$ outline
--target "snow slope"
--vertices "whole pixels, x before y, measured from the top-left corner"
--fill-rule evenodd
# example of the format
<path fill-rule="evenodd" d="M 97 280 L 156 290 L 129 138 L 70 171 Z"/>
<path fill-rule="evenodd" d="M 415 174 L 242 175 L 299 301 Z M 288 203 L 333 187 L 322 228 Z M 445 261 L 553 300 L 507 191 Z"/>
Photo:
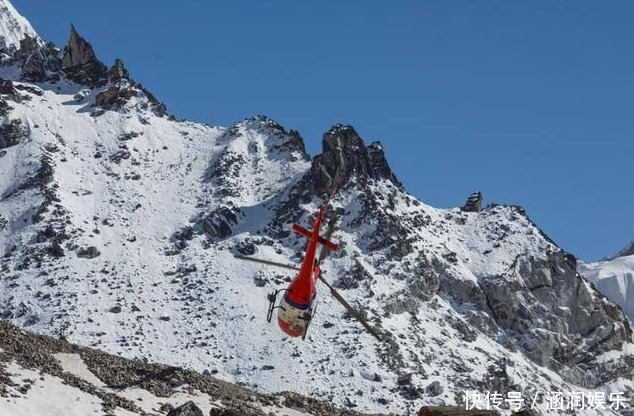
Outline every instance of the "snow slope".
<path fill-rule="evenodd" d="M 281 416 L 318 416 L 341 414 L 338 410 L 329 405 L 291 394 L 272 396 L 264 396 L 223 382 L 208 375 L 202 375 L 175 368 L 122 359 L 89 349 L 75 346 L 63 341 L 34 335 L 0 322 L 3 335 L 0 342 L 0 370 L 0 414 L 8 416 L 59 415 L 93 416 L 128 416 L 135 415 L 152 416 L 165 415 L 170 409 L 193 405 L 205 414 L 235 414 L 250 415 L 275 414 Z"/>
<path fill-rule="evenodd" d="M 23 16 L 22 17 L 8 0 L 0 0 L 0 52 L 4 48 L 10 50 L 14 49 L 15 50 L 19 49 L 21 40 L 28 36 L 39 40 L 41 40 L 29 22 Z"/>
<path fill-rule="evenodd" d="M 634 255 L 630 255 L 594 263 L 580 263 L 578 269 L 580 273 L 594 284 L 598 290 L 623 309 L 631 322 L 634 322 Z"/>

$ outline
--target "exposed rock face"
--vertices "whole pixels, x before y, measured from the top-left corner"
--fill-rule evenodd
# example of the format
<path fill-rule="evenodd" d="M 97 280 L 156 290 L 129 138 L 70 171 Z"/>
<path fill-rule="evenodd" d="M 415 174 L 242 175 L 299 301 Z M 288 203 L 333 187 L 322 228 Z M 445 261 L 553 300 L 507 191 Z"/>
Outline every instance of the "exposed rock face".
<path fill-rule="evenodd" d="M 627 256 L 634 255 L 634 238 L 627 246 L 618 253 L 616 257 L 622 257 Z"/>
<path fill-rule="evenodd" d="M 34 81 L 42 81 L 46 78 L 45 63 L 45 57 L 37 41 L 32 38 L 28 37 L 21 41 L 20 50 L 16 53 L 16 57 L 22 64 L 22 75 L 27 79 Z"/>
<path fill-rule="evenodd" d="M 2 0 L 0 2 L 0 64 L 5 63 L 2 61 L 10 60 L 17 49 L 19 49 L 21 40 L 27 37 L 38 39 L 40 38 L 27 20 L 17 12 L 10 2 Z"/>
<path fill-rule="evenodd" d="M 467 199 L 465 204 L 462 208 L 463 211 L 468 212 L 480 212 L 482 208 L 482 195 L 479 191 L 470 195 Z"/>
<path fill-rule="evenodd" d="M 20 67 L 22 76 L 26 80 L 35 82 L 54 81 L 59 79 L 58 71 L 61 69 L 61 61 L 58 51 L 52 43 L 42 45 L 40 40 L 28 36 L 20 42 L 20 49 L 14 54 L 14 59 Z"/>
<path fill-rule="evenodd" d="M 72 24 L 68 45 L 64 48 L 64 52 L 61 63 L 61 67 L 67 75 L 69 79 L 82 84 L 90 86 L 103 85 L 107 74 L 107 68 L 97 58 L 90 44 L 79 35 Z"/>
<path fill-rule="evenodd" d="M 95 103 L 96 105 L 105 109 L 117 111 L 123 109 L 130 100 L 134 97 L 144 97 L 148 100 L 143 106 L 147 108 L 149 104 L 157 116 L 161 117 L 167 114 L 167 109 L 165 104 L 161 103 L 154 97 L 152 93 L 145 89 L 140 84 L 129 78 L 129 74 L 122 60 L 116 59 L 112 67 L 107 70 L 109 81 L 107 88 L 102 91 L 96 96 Z"/>
<path fill-rule="evenodd" d="M 69 40 L 62 59 L 62 69 L 69 69 L 85 65 L 94 61 L 97 59 L 91 45 L 80 36 L 73 25 L 71 25 L 71 30 Z"/>
<path fill-rule="evenodd" d="M 323 137 L 323 152 L 314 158 L 311 170 L 311 181 L 313 192 L 317 195 L 328 194 L 335 185 L 340 185 L 355 177 L 362 181 L 366 181 L 370 179 L 388 179 L 401 190 L 402 186 L 390 169 L 380 143 L 376 142 L 367 147 L 352 126 L 337 124 L 330 129 Z"/>
<path fill-rule="evenodd" d="M 587 356 L 586 348 L 597 352 L 618 349 L 624 342 L 631 342 L 631 329 L 627 326 L 623 312 L 604 298 L 598 298 L 586 281 L 577 274 L 574 260 L 561 251 L 550 254 L 547 260 L 524 258 L 517 258 L 513 268 L 507 276 L 493 277 L 484 281 L 484 295 L 493 315 L 500 326 L 521 334 L 530 335 L 531 341 L 522 346 L 532 359 L 541 365 L 554 368 L 564 365 L 576 365 L 582 368 L 587 364 L 592 369 L 591 357 Z M 592 332 L 596 335 L 591 338 L 585 336 Z M 549 305 L 549 311 L 544 310 L 544 305 Z M 533 322 L 539 322 L 538 329 L 534 326 Z M 580 344 L 584 338 L 584 349 Z"/>
<path fill-rule="evenodd" d="M 18 144 L 19 142 L 27 137 L 28 133 L 23 125 L 21 120 L 13 119 L 7 124 L 0 126 L 0 149 L 6 148 Z"/>
<path fill-rule="evenodd" d="M 131 98 L 137 94 L 131 89 L 127 88 L 123 88 L 119 85 L 113 85 L 101 92 L 96 96 L 95 103 L 98 106 L 109 109 L 113 109 L 124 104 Z"/>
<path fill-rule="evenodd" d="M 201 221 L 202 230 L 213 239 L 224 239 L 232 234 L 231 226 L 237 224 L 236 212 L 226 207 L 222 207 L 205 216 Z"/>
<path fill-rule="evenodd" d="M 114 64 L 108 71 L 111 82 L 115 82 L 119 81 L 123 79 L 129 79 L 129 74 L 127 70 L 124 65 L 123 61 L 119 59 L 116 59 Z"/>
<path fill-rule="evenodd" d="M 190 401 L 182 405 L 177 408 L 171 410 L 166 416 L 204 416 L 203 413 L 194 402 Z"/>
<path fill-rule="evenodd" d="M 98 257 L 101 253 L 100 252 L 97 248 L 93 246 L 90 246 L 86 248 L 81 248 L 77 250 L 77 256 L 82 258 L 91 259 Z"/>

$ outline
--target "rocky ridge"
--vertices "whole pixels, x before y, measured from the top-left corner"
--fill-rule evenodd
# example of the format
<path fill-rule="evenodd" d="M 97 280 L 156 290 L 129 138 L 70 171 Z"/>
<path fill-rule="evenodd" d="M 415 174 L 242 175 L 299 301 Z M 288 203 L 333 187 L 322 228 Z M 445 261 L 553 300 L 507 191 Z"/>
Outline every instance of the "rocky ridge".
<path fill-rule="evenodd" d="M 260 394 L 215 378 L 208 374 L 199 374 L 189 370 L 137 360 L 129 360 L 93 349 L 72 345 L 65 341 L 24 331 L 4 321 L 0 322 L 0 410 L 10 411 L 11 405 L 22 406 L 25 410 L 33 399 L 28 390 L 38 389 L 38 380 L 19 377 L 21 368 L 35 371 L 43 381 L 44 376 L 53 376 L 57 383 L 68 386 L 76 392 L 77 401 L 71 393 L 70 401 L 79 402 L 80 392 L 86 393 L 100 403 L 101 414 L 115 414 L 123 410 L 128 414 L 148 416 L 155 415 L 177 416 L 189 408 L 189 414 L 204 414 L 190 398 L 210 409 L 208 414 L 212 416 L 263 416 L 269 414 L 294 414 L 322 416 L 363 416 L 351 410 L 337 409 L 328 403 L 318 401 L 289 392 L 272 395 Z M 152 403 L 144 403 L 142 398 L 132 401 L 128 392 L 142 390 L 146 392 L 145 400 L 152 396 L 158 401 L 157 406 L 150 410 Z M 89 373 L 78 371 L 78 366 L 67 365 L 64 357 L 84 364 Z M 65 410 L 77 415 L 81 402 Z M 49 400 L 69 400 L 51 396 L 53 392 L 49 391 Z M 188 393 L 188 397 L 184 399 L 182 392 Z"/>
<path fill-rule="evenodd" d="M 627 256 L 634 255 L 634 240 L 632 240 L 629 244 L 624 247 L 615 257 L 623 257 Z"/>
<path fill-rule="evenodd" d="M 136 106 L 154 111 L 159 116 L 167 115 L 166 106 L 158 101 L 151 93 L 130 77 L 122 60 L 116 59 L 113 65 L 109 68 L 98 59 L 91 45 L 78 32 L 72 24 L 67 45 L 61 51 L 52 42 L 45 43 L 31 30 L 19 35 L 19 40 L 0 50 L 0 75 L 4 72 L 10 74 L 17 72 L 20 80 L 41 83 L 57 83 L 61 81 L 69 81 L 79 86 L 89 87 L 78 92 L 74 99 L 82 102 L 89 96 L 95 100 L 85 103 L 97 108 L 92 112 L 98 116 L 105 110 L 123 110 L 127 107 Z M 4 18 L 12 28 L 22 17 L 16 14 L 14 19 Z M 6 1 L 1 5 L 6 9 L 12 6 Z M 10 34 L 16 31 L 4 30 Z"/>

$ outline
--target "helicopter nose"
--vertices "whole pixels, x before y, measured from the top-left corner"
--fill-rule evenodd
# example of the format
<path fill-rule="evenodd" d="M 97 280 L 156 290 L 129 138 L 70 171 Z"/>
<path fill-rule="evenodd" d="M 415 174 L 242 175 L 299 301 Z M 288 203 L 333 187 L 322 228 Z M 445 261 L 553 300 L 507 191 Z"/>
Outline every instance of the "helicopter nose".
<path fill-rule="evenodd" d="M 281 318 L 283 317 L 278 316 L 278 323 L 283 332 L 292 337 L 300 337 L 303 331 L 303 327 L 302 326 L 294 325 L 291 323 Z"/>

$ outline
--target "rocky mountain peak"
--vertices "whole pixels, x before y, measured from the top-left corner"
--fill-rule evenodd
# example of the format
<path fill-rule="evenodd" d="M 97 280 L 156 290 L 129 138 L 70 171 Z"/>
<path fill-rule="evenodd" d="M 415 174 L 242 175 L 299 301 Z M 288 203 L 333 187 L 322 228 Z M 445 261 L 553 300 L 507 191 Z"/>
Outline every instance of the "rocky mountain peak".
<path fill-rule="evenodd" d="M 119 59 L 116 59 L 113 65 L 108 71 L 109 76 L 111 81 L 114 82 L 120 81 L 120 80 L 129 78 L 129 74 L 127 70 L 124 65 L 123 61 Z"/>
<path fill-rule="evenodd" d="M 482 209 L 482 195 L 480 191 L 478 191 L 471 194 L 467 199 L 465 203 L 461 209 L 467 212 L 480 212 Z"/>
<path fill-rule="evenodd" d="M 618 253 L 616 257 L 620 257 L 634 255 L 634 239 L 632 239 L 632 241 L 624 248 Z"/>
<path fill-rule="evenodd" d="M 92 61 L 97 59 L 91 45 L 83 38 L 79 35 L 74 26 L 71 23 L 71 30 L 67 46 L 64 51 L 64 55 L 62 59 L 62 67 L 65 69 L 73 68 L 79 66 L 84 65 Z"/>
<path fill-rule="evenodd" d="M 36 82 L 42 82 L 47 80 L 54 81 L 59 80 L 59 71 L 61 67 L 61 60 L 59 54 L 59 50 L 51 43 L 42 44 L 41 40 L 27 35 L 20 43 L 20 47 L 15 53 L 13 57 L 14 62 L 20 67 L 21 76 L 26 80 Z"/>
<path fill-rule="evenodd" d="M 311 169 L 313 189 L 317 194 L 328 193 L 335 184 L 342 184 L 348 181 L 351 177 L 355 176 L 363 182 L 368 180 L 387 179 L 394 183 L 397 187 L 402 189 L 402 186 L 391 170 L 385 157 L 382 145 L 378 142 L 374 142 L 367 146 L 353 127 L 349 125 L 337 124 L 323 135 L 322 153 L 314 158 Z"/>
<path fill-rule="evenodd" d="M 20 15 L 8 0 L 0 0 L 0 62 L 7 58 L 10 58 L 14 52 L 20 48 L 20 42 L 27 36 L 37 40 L 39 43 L 43 43 L 28 21 L 24 17 Z"/>
<path fill-rule="evenodd" d="M 68 44 L 64 49 L 64 53 L 62 59 L 62 68 L 70 79 L 76 82 L 91 86 L 105 84 L 104 79 L 107 72 L 105 65 L 98 60 L 91 45 L 83 38 L 79 34 L 72 23 Z"/>

